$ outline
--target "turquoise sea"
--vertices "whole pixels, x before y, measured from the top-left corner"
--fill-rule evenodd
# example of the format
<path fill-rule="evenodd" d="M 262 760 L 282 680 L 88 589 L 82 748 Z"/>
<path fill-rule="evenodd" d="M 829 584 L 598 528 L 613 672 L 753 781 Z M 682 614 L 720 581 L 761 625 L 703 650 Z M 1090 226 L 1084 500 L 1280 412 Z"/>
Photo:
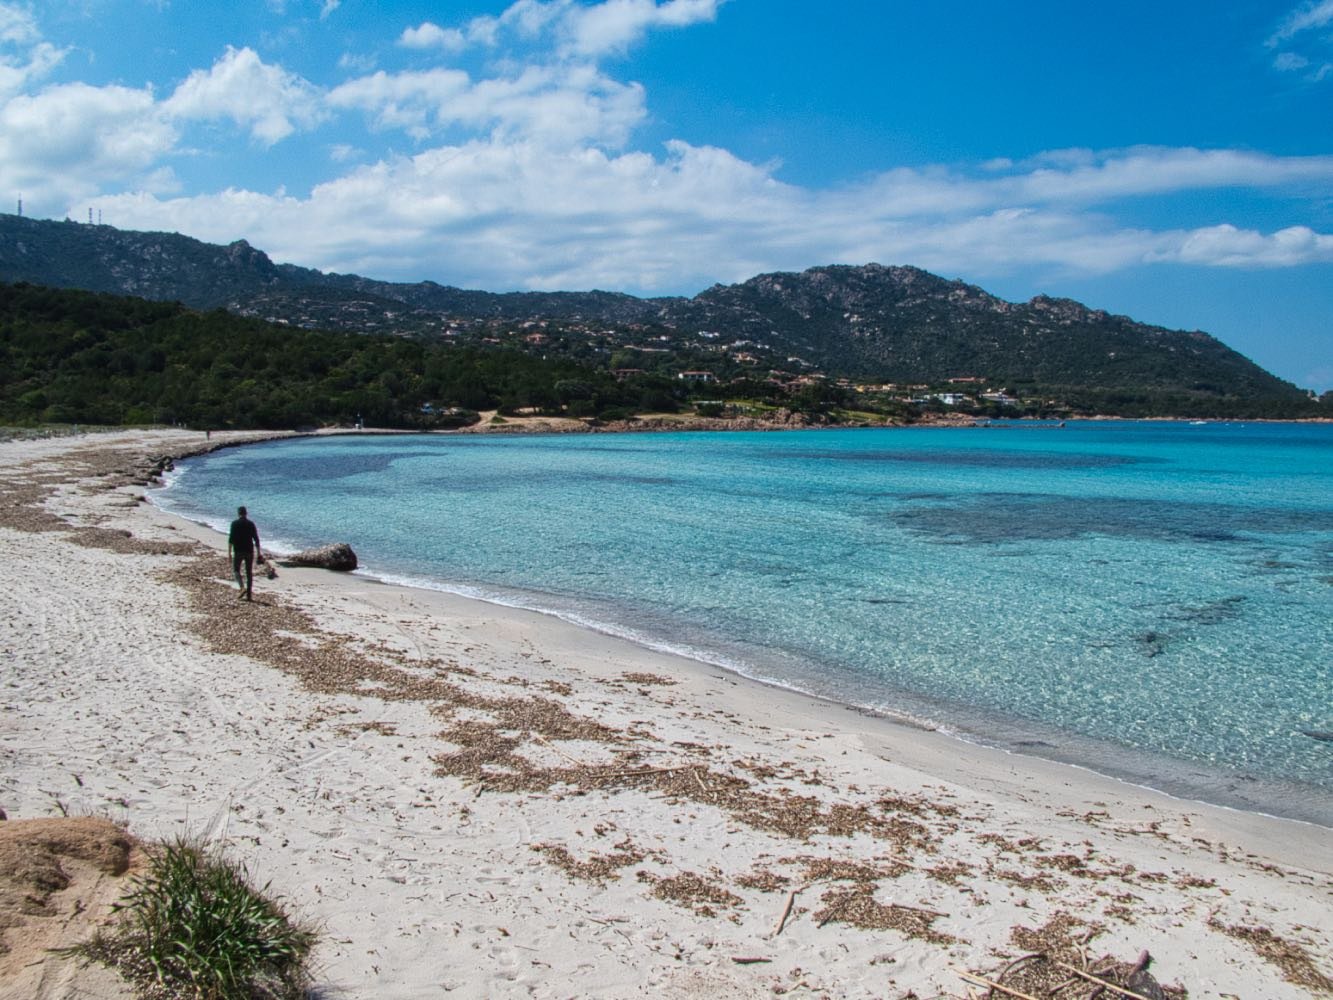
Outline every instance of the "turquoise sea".
<path fill-rule="evenodd" d="M 1061 426 L 1025 423 L 982 428 L 514 436 L 349 436 L 297 439 L 227 450 L 182 463 L 157 499 L 162 507 L 221 529 L 245 503 L 274 552 L 348 540 L 368 575 L 540 610 L 758 678 L 862 707 L 925 721 L 968 739 L 1075 763 L 1180 795 L 1333 825 L 1333 741 L 1317 738 L 1333 730 L 1333 425 L 1085 422 Z"/>

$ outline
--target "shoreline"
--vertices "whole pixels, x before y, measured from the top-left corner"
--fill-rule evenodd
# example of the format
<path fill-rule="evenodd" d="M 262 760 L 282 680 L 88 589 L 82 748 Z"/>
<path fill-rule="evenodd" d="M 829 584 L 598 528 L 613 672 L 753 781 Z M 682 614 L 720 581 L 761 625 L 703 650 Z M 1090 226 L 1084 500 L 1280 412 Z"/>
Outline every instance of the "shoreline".
<path fill-rule="evenodd" d="M 958 969 L 994 975 L 1026 949 L 1016 929 L 1076 930 L 1088 948 L 1131 962 L 1142 948 L 1157 957 L 1152 972 L 1201 996 L 1315 997 L 1333 974 L 1333 944 L 1312 929 L 1329 926 L 1333 865 L 1324 828 L 1172 798 L 1065 764 L 984 747 L 671 656 L 545 615 L 450 594 L 295 568 L 256 582 L 256 605 L 236 602 L 216 532 L 141 502 L 143 485 L 119 470 L 153 452 L 181 454 L 194 434 L 132 431 L 107 438 L 1 445 L 8 493 L 0 539 L 23 568 L 24 585 L 4 595 L 0 646 L 17 652 L 0 744 L 6 762 L 0 800 L 11 820 L 76 811 L 111 815 L 144 837 L 201 828 L 244 850 L 262 876 L 327 927 L 322 978 L 351 995 L 436 996 L 444 985 L 466 995 L 756 997 L 789 992 L 836 996 L 966 995 Z M 1285 966 L 1256 950 L 1256 927 L 1285 943 Z M 90 472 L 87 449 L 109 457 Z"/>
<path fill-rule="evenodd" d="M 1265 807 L 1301 794 L 1317 796 L 1322 804 L 1331 793 L 1315 785 L 1249 777 L 1240 772 L 1215 768 L 1204 773 L 1200 765 L 1071 734 L 1046 724 L 976 711 L 957 710 L 958 720 L 845 700 L 788 682 L 751 673 L 720 655 L 715 661 L 706 655 L 630 635 L 611 624 L 576 619 L 558 610 L 466 592 L 468 588 L 435 581 L 418 582 L 359 569 L 348 576 L 377 585 L 446 597 L 555 621 L 576 630 L 596 634 L 611 641 L 688 664 L 698 671 L 719 671 L 744 684 L 879 721 L 890 726 L 931 733 L 963 745 L 967 752 L 982 750 L 1079 770 L 1098 778 L 1177 802 L 1183 807 L 1203 807 L 1304 825 L 1333 834 L 1333 813 L 1321 808 L 1316 819 L 1303 805 L 1300 812 L 1285 812 Z M 1254 781 L 1266 786 L 1261 799 L 1233 794 L 1233 801 L 1212 800 L 1178 777 L 1155 785 L 1149 769 L 1157 760 L 1217 781 Z M 1142 763 L 1137 770 L 1095 764 L 1098 748 Z M 993 722 L 1025 740 L 1007 743 L 1001 736 L 988 735 L 987 722 Z M 1026 741 L 1047 736 L 1071 741 L 1073 750 L 1052 742 L 1043 748 L 1027 746 Z M 217 536 L 219 530 L 200 522 L 189 521 Z M 187 521 L 191 520 L 164 509 L 165 515 Z"/>
<path fill-rule="evenodd" d="M 988 717 L 983 714 L 972 717 L 972 728 L 927 716 L 843 700 L 776 679 L 750 674 L 737 665 L 620 632 L 614 625 L 576 619 L 560 611 L 468 592 L 466 587 L 431 581 L 416 582 L 359 568 L 350 574 L 333 574 L 333 580 L 361 581 L 369 585 L 419 594 L 434 613 L 444 616 L 458 613 L 455 602 L 495 609 L 493 613 L 527 620 L 535 631 L 547 631 L 552 623 L 678 663 L 680 669 L 696 672 L 719 672 L 732 682 L 750 686 L 767 695 L 790 698 L 806 707 L 805 714 L 847 712 L 897 729 L 934 734 L 949 743 L 958 743 L 964 753 L 993 753 L 1083 772 L 1103 782 L 1170 800 L 1183 808 L 1203 808 L 1304 826 L 1333 835 L 1333 823 L 1258 807 L 1251 799 L 1242 804 L 1213 800 L 1190 793 L 1188 786 L 1178 790 L 1153 784 L 1148 774 L 1118 773 L 1112 768 L 1084 762 L 1076 751 L 1062 756 L 1023 746 L 1006 745 L 999 737 L 987 737 L 982 724 Z M 221 530 L 158 506 L 149 494 L 148 501 L 165 516 L 208 533 L 216 543 L 221 541 Z M 1000 722 L 1017 730 L 1025 726 L 1050 736 L 1073 737 L 1052 727 L 1006 717 Z M 1295 783 L 1280 785 L 1270 779 L 1246 779 L 1268 782 L 1290 794 L 1313 792 L 1326 797 L 1324 789 Z M 1086 745 L 1122 751 L 1150 763 L 1155 759 L 1147 753 L 1085 740 Z M 1228 776 L 1217 770 L 1212 776 L 1218 779 Z M 1231 774 L 1233 780 L 1243 780 L 1243 775 Z M 430 595 L 441 597 L 437 607 Z M 1170 761 L 1183 768 L 1184 762 Z"/>
<path fill-rule="evenodd" d="M 719 670 L 744 681 L 914 728 L 933 731 L 966 745 L 1072 767 L 1179 801 L 1301 823 L 1333 831 L 1333 790 L 1275 775 L 1254 776 L 1237 767 L 1188 760 L 1067 731 L 1038 720 L 936 700 L 908 691 L 889 691 L 888 704 L 860 702 L 833 689 L 821 690 L 816 676 L 783 678 L 766 669 L 773 661 L 739 658 L 723 644 L 698 649 L 636 634 L 611 616 L 598 619 L 544 600 L 540 591 L 486 592 L 486 587 L 360 568 L 355 575 L 378 583 L 431 593 L 443 593 L 499 607 L 523 611 L 585 629 L 650 651 L 687 660 L 701 668 Z M 297 436 L 394 436 L 416 433 L 370 429 L 329 431 L 314 435 L 284 435 L 223 444 L 229 447 Z M 537 423 L 497 433 L 551 434 L 543 417 Z M 821 427 L 775 428 L 771 430 L 848 430 L 857 428 Z M 183 459 L 218 449 L 213 447 L 180 454 Z M 213 533 L 226 529 L 196 522 Z M 171 516 L 184 517 L 170 510 L 158 507 Z M 472 433 L 491 433 L 483 428 Z"/>
<path fill-rule="evenodd" d="M 706 673 L 745 688 L 752 698 L 788 702 L 793 714 L 831 720 L 843 712 L 870 721 L 870 726 L 896 734 L 903 732 L 926 734 L 942 742 L 921 758 L 922 766 L 927 758 L 937 754 L 940 760 L 929 765 L 939 776 L 953 780 L 972 773 L 970 769 L 949 770 L 950 747 L 956 744 L 965 754 L 992 756 L 992 765 L 1005 758 L 1015 758 L 1058 781 L 1062 769 L 1071 769 L 1091 778 L 1108 795 L 1121 788 L 1129 795 L 1145 795 L 1172 803 L 1181 809 L 1197 809 L 1234 815 L 1238 822 L 1228 826 L 1239 835 L 1248 835 L 1253 826 L 1246 819 L 1252 816 L 1261 826 L 1267 821 L 1296 824 L 1316 832 L 1333 834 L 1333 825 L 1310 819 L 1193 797 L 1080 762 L 1003 746 L 974 733 L 951 730 L 935 720 L 854 703 L 746 673 L 733 667 L 612 631 L 610 627 L 572 620 L 558 611 L 495 600 L 449 588 L 399 580 L 360 570 L 346 575 L 314 570 L 298 570 L 303 574 L 324 575 L 319 582 L 340 589 L 346 585 L 364 596 L 375 591 L 360 590 L 361 584 L 416 595 L 432 617 L 502 618 L 510 626 L 548 634 L 558 628 L 573 633 L 564 641 L 576 646 L 580 636 L 598 638 L 613 648 L 611 654 L 630 660 L 646 656 L 665 659 L 678 672 L 690 673 L 701 679 Z M 199 540 L 225 551 L 225 536 L 216 528 L 161 508 L 149 493 L 146 499 L 160 515 L 204 533 Z M 277 439 L 230 442 L 224 447 L 239 447 Z M 354 435 L 360 433 L 390 434 L 395 432 L 350 431 Z M 1078 782 L 1060 781 L 1067 786 Z"/>
<path fill-rule="evenodd" d="M 683 650 L 622 634 L 609 625 L 578 621 L 556 611 L 471 594 L 442 585 L 417 584 L 358 571 L 348 576 L 387 588 L 442 595 L 450 599 L 496 608 L 540 621 L 554 621 L 579 632 L 587 632 L 643 652 L 667 658 L 695 672 L 719 671 L 734 683 L 752 686 L 767 696 L 794 698 L 798 712 L 828 717 L 839 712 L 851 713 L 898 730 L 933 734 L 950 744 L 958 743 L 963 753 L 992 753 L 1079 771 L 1110 785 L 1169 800 L 1183 809 L 1203 808 L 1299 825 L 1333 835 L 1333 823 L 1256 807 L 1213 800 L 1152 784 L 1147 774 L 1134 775 L 1080 761 L 1076 753 L 1062 757 L 1026 747 L 1007 746 L 997 738 L 988 738 L 978 723 L 974 729 L 892 708 L 878 708 L 799 687 L 795 684 L 753 675 L 731 664 L 713 661 Z M 1305 791 L 1328 794 L 1318 787 L 1291 783 L 1283 787 L 1289 795 Z M 1008 725 L 1037 726 L 1025 720 L 1005 720 Z M 1151 755 L 1134 751 L 1136 757 L 1151 762 Z M 1067 735 L 1050 727 L 1040 727 L 1046 733 Z M 437 611 L 447 613 L 451 607 L 443 605 Z M 535 630 L 544 630 L 543 624 L 535 624 Z M 216 529 L 200 524 L 215 535 Z M 1245 779 L 1236 773 L 1232 780 Z"/>

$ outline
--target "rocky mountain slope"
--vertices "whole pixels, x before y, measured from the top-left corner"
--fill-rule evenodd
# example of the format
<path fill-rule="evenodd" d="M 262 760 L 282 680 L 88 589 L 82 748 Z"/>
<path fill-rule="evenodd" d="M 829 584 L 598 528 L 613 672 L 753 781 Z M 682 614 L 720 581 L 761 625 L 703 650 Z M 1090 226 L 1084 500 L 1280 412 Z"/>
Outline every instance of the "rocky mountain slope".
<path fill-rule="evenodd" d="M 1077 302 L 1040 296 L 1025 303 L 1009 303 L 976 287 L 910 267 L 827 266 L 796 273 L 765 274 L 736 285 L 717 285 L 692 298 L 640 298 L 606 291 L 497 293 L 459 289 L 430 282 L 394 283 L 276 263 L 243 240 L 221 247 L 176 234 L 123 231 L 113 227 L 0 216 L 0 280 L 176 300 L 198 309 L 218 308 L 302 327 L 436 337 L 456 322 L 558 323 L 562 345 L 595 335 L 605 356 L 641 343 L 649 331 L 696 365 L 710 353 L 747 351 L 761 367 L 788 367 L 863 380 L 927 383 L 966 377 L 1031 386 L 1148 390 L 1247 398 L 1298 398 L 1302 391 L 1265 371 L 1206 333 L 1172 331 L 1086 308 Z"/>

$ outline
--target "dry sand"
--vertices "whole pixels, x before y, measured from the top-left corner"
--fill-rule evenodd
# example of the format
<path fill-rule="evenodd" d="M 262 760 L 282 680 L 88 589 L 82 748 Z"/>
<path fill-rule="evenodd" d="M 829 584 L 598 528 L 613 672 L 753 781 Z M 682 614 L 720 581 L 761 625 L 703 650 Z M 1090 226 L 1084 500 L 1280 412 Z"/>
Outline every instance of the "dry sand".
<path fill-rule="evenodd" d="M 312 570 L 283 569 L 276 580 L 257 580 L 254 604 L 236 601 L 220 537 L 143 504 L 142 471 L 154 456 L 182 454 L 203 442 L 187 432 L 131 432 L 0 444 L 0 547 L 9 578 L 0 592 L 0 802 L 10 839 L 23 839 L 20 819 L 107 817 L 145 841 L 192 833 L 215 838 L 323 933 L 316 973 L 329 997 L 963 997 L 986 994 L 965 972 L 1038 996 L 1089 997 L 1097 987 L 1068 968 L 1122 975 L 1145 949 L 1156 980 L 1197 997 L 1289 998 L 1333 995 L 1333 836 L 1328 829 L 1184 802 L 1070 767 L 1006 754 L 776 690 L 529 613 Z M 0 910 L 0 998 L 121 996 L 113 976 L 40 951 L 106 920 L 108 869 L 66 859 L 67 889 Z"/>

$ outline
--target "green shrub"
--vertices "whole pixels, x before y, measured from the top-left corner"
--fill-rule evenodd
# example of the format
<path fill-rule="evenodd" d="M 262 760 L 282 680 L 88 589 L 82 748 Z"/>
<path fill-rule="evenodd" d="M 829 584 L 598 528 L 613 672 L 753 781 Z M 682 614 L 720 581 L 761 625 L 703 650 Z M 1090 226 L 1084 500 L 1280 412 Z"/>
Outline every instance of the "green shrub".
<path fill-rule="evenodd" d="M 317 937 L 311 930 L 298 926 L 268 894 L 268 887 L 254 889 L 245 868 L 194 842 L 180 840 L 150 849 L 148 873 L 134 879 L 126 896 L 116 905 L 117 919 L 115 926 L 78 950 L 86 956 L 117 968 L 132 981 L 158 986 L 167 996 L 207 998 L 211 1000 L 296 1000 L 306 995 L 310 982 L 307 960 Z"/>

